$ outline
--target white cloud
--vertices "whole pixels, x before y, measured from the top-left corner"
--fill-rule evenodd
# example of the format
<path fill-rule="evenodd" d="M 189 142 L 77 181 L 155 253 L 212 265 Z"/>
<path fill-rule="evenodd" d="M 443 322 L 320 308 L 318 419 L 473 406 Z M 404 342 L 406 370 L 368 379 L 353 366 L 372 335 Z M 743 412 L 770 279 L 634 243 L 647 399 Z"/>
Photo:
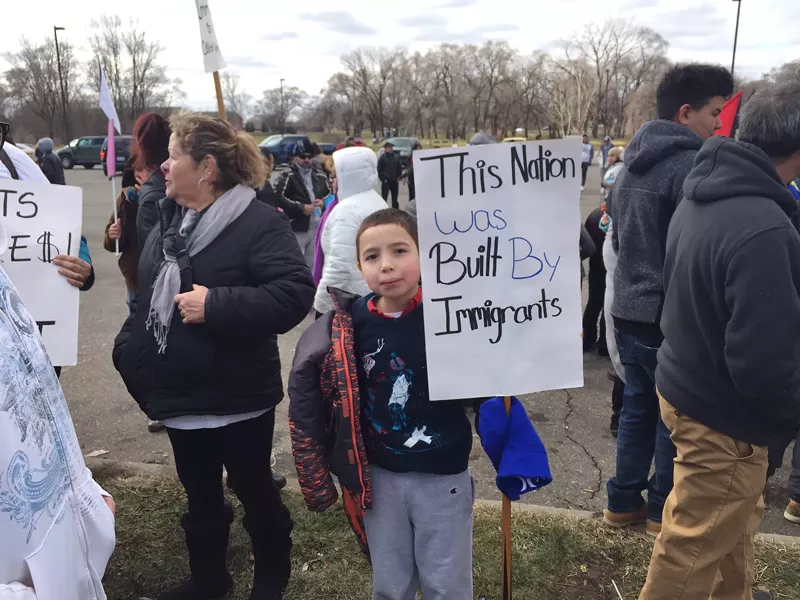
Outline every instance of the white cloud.
<path fill-rule="evenodd" d="M 243 0 L 209 0 L 220 47 L 231 69 L 240 73 L 245 90 L 258 99 L 265 89 L 279 86 L 281 80 L 316 94 L 340 66 L 339 55 L 358 46 L 406 47 L 411 51 L 424 51 L 442 42 L 505 40 L 526 54 L 536 49 L 558 50 L 547 43 L 570 36 L 589 22 L 600 22 L 609 18 L 630 18 L 661 33 L 670 43 L 670 57 L 674 60 L 695 60 L 730 64 L 737 3 L 721 0 L 622 0 L 618 3 L 589 0 L 559 0 L 551 3 L 510 0 L 411 0 L 388 4 L 371 0 L 346 0 L 332 6 L 329 0 L 306 0 L 302 3 L 274 5 Z M 39 41 L 52 34 L 52 24 L 66 27 L 58 39 L 73 42 L 83 59 L 89 56 L 90 22 L 112 7 L 125 21 L 135 17 L 150 39 L 166 47 L 161 59 L 171 75 L 181 77 L 189 105 L 204 109 L 214 109 L 214 88 L 211 76 L 204 73 L 195 5 L 189 0 L 138 0 L 134 3 L 109 3 L 103 0 L 38 0 L 35 11 L 48 19 L 32 18 L 28 4 L 7 0 L 3 8 L 4 27 L 0 39 L 0 71 L 6 66 L 1 55 L 18 49 L 20 35 Z M 800 16 L 797 0 L 743 1 L 736 72 L 753 78 L 800 55 L 800 42 L 796 25 Z"/>

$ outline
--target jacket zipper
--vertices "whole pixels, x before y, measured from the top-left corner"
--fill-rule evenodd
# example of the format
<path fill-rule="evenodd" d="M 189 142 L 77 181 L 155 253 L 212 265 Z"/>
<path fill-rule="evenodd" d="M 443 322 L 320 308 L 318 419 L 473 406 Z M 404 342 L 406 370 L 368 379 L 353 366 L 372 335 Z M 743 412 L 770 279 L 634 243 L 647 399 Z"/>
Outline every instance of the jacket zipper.
<path fill-rule="evenodd" d="M 351 440 L 353 444 L 354 456 L 355 457 L 359 481 L 362 487 L 361 502 L 361 508 L 366 509 L 365 503 L 366 497 L 366 487 L 364 482 L 362 466 L 356 438 L 355 425 L 355 407 L 353 401 L 353 392 L 349 369 L 349 365 L 343 337 L 344 337 L 341 317 L 337 317 L 342 333 L 339 339 L 339 344 L 346 375 L 346 380 L 350 405 L 351 419 Z"/>

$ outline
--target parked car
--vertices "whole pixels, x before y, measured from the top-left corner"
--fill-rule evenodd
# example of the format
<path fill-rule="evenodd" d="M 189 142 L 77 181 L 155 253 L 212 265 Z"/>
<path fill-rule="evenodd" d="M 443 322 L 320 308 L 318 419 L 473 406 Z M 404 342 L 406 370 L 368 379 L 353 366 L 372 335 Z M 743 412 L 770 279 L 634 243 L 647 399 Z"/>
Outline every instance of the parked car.
<path fill-rule="evenodd" d="M 35 148 L 27 144 L 21 143 L 16 143 L 16 147 L 21 150 L 30 158 L 36 161 L 35 152 Z"/>
<path fill-rule="evenodd" d="M 130 135 L 114 136 L 116 158 L 115 173 L 124 171 L 125 166 L 130 156 L 131 139 Z M 107 148 L 107 138 L 104 139 L 100 153 L 100 158 L 102 165 L 104 175 L 108 175 L 108 169 L 106 164 Z"/>
<path fill-rule="evenodd" d="M 336 150 L 336 144 L 326 143 L 319 143 L 319 147 L 322 153 L 329 156 L 333 154 Z"/>
<path fill-rule="evenodd" d="M 105 136 L 86 136 L 78 138 L 72 140 L 69 145 L 57 151 L 58 156 L 64 169 L 71 169 L 77 165 L 82 165 L 88 170 L 101 163 L 100 152 L 105 140 Z"/>
<path fill-rule="evenodd" d="M 264 149 L 268 149 L 272 154 L 276 165 L 287 163 L 291 158 L 294 148 L 298 141 L 302 140 L 310 147 L 311 141 L 307 136 L 291 134 L 292 135 L 272 135 L 262 141 L 259 145 L 264 154 Z"/>

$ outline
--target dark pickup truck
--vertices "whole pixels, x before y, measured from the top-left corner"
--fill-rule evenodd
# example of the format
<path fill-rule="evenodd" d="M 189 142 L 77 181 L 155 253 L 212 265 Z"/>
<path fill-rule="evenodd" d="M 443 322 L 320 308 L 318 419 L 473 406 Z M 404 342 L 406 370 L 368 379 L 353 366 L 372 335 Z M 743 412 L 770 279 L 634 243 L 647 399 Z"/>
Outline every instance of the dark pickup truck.
<path fill-rule="evenodd" d="M 59 150 L 57 154 L 64 169 L 71 169 L 77 165 L 82 165 L 87 169 L 91 169 L 96 165 L 101 164 L 100 151 L 107 136 L 86 136 L 78 138 L 72 140 L 69 145 Z"/>

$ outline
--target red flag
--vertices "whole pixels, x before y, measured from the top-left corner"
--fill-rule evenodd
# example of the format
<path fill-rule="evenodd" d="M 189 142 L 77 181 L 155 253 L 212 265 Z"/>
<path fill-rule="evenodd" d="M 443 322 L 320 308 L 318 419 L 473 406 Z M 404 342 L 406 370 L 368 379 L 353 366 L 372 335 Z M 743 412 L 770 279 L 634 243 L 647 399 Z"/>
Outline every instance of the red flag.
<path fill-rule="evenodd" d="M 734 128 L 740 105 L 743 92 L 739 91 L 726 102 L 719 116 L 722 125 L 715 133 L 715 135 L 728 137 L 732 137 L 732 135 L 736 133 Z"/>

